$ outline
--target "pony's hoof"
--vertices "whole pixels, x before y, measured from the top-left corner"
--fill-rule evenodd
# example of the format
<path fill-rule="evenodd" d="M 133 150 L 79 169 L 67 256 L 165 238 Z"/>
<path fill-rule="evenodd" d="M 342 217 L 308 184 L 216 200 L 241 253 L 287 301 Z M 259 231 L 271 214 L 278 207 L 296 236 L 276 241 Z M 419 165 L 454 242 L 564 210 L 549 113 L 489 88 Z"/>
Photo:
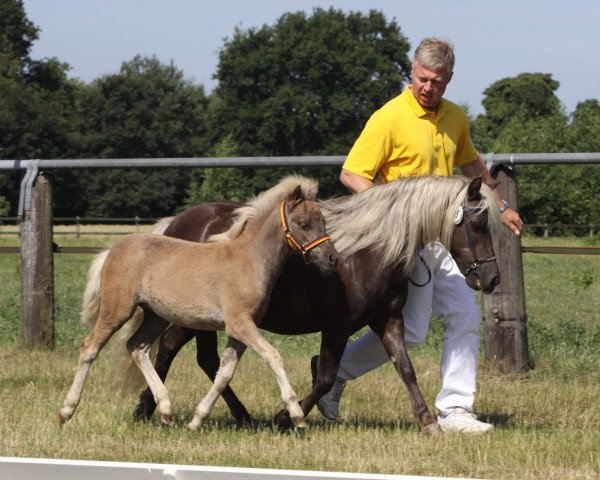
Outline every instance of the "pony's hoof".
<path fill-rule="evenodd" d="M 280 431 L 290 430 L 293 428 L 293 424 L 287 409 L 283 409 L 276 413 L 273 420 L 275 424 Z"/>
<path fill-rule="evenodd" d="M 59 426 L 63 427 L 62 426 L 70 419 L 65 417 L 59 412 L 57 416 L 57 419 Z"/>
<path fill-rule="evenodd" d="M 239 430 L 245 430 L 247 429 L 253 431 L 257 430 L 258 427 L 255 421 L 252 417 L 248 416 L 241 419 L 236 420 L 236 429 Z"/>
<path fill-rule="evenodd" d="M 146 405 L 140 402 L 135 408 L 133 414 L 133 421 L 137 422 L 149 421 L 153 414 L 153 410 L 149 411 Z"/>
<path fill-rule="evenodd" d="M 173 417 L 169 414 L 160 414 L 160 420 L 163 425 L 171 427 L 175 424 Z"/>
<path fill-rule="evenodd" d="M 295 423 L 294 428 L 296 430 L 304 430 L 308 429 L 308 425 L 305 419 L 303 418 L 302 418 Z"/>
<path fill-rule="evenodd" d="M 303 419 L 297 423 L 294 427 L 294 433 L 303 439 L 306 435 L 308 430 L 308 426 L 307 422 Z"/>
<path fill-rule="evenodd" d="M 150 419 L 156 407 L 157 406 L 151 407 L 142 401 L 135 406 L 135 408 L 133 411 L 133 422 L 144 422 Z"/>
<path fill-rule="evenodd" d="M 423 434 L 428 435 L 439 435 L 443 433 L 442 429 L 441 428 L 437 422 L 436 422 L 423 426 L 421 430 Z"/>
<path fill-rule="evenodd" d="M 186 428 L 191 431 L 197 431 L 200 426 L 200 422 L 197 422 L 193 420 L 186 424 Z"/>

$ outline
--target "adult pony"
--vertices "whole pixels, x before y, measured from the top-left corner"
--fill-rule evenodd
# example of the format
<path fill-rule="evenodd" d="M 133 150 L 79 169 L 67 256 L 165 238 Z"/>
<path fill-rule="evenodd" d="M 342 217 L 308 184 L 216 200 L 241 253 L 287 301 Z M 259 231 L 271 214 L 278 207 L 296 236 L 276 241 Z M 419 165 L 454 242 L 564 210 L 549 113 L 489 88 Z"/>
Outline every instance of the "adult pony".
<path fill-rule="evenodd" d="M 413 367 L 405 350 L 402 308 L 406 300 L 408 276 L 422 247 L 431 242 L 439 241 L 453 254 L 470 287 L 490 293 L 500 281 L 491 239 L 499 230 L 500 215 L 489 188 L 482 183 L 480 178 L 469 180 L 463 177 L 424 177 L 403 179 L 373 188 L 359 194 L 320 202 L 330 235 L 342 259 L 334 276 L 319 276 L 311 269 L 304 268 L 299 258 L 290 256 L 273 292 L 269 306 L 260 328 L 277 333 L 289 335 L 322 332 L 318 376 L 311 392 L 300 403 L 305 415 L 330 388 L 335 380 L 341 356 L 350 336 L 367 324 L 378 334 L 408 390 L 414 414 L 423 432 L 432 433 L 439 429 L 435 417 L 431 415 L 418 387 Z M 162 335 L 155 365 L 161 378 L 165 379 L 172 360 L 184 344 L 196 337 L 198 364 L 212 380 L 219 365 L 216 334 L 172 326 Z M 232 213 L 238 204 L 231 202 L 214 202 L 193 207 L 174 217 L 163 234 L 203 242 L 210 235 L 228 228 Z M 222 394 L 238 424 L 252 423 L 251 417 L 231 389 L 227 388 Z M 151 392 L 147 389 L 141 396 L 134 413 L 135 418 L 150 418 L 156 406 Z M 285 412 L 279 412 L 274 420 L 282 428 L 290 426 Z"/>
<path fill-rule="evenodd" d="M 144 376 L 157 401 L 162 422 L 172 424 L 170 395 L 155 371 L 148 355 L 149 347 L 170 323 L 189 328 L 227 331 L 228 339 L 221 366 L 210 391 L 198 406 L 189 427 L 195 430 L 209 414 L 221 391 L 229 384 L 240 357 L 248 346 L 254 349 L 270 367 L 278 382 L 283 400 L 295 427 L 306 428 L 304 415 L 285 373 L 279 352 L 265 340 L 256 327 L 266 310 L 273 287 L 283 268 L 290 247 L 300 251 L 306 263 L 313 261 L 323 270 L 331 270 L 337 265 L 337 254 L 325 232 L 325 221 L 314 199 L 316 195 L 316 181 L 292 175 L 234 212 L 234 224 L 224 233 L 211 237 L 208 243 L 199 244 L 169 237 L 149 234 L 131 234 L 116 242 L 106 255 L 100 256 L 102 265 L 101 273 L 86 289 L 82 316 L 88 321 L 95 322 L 93 332 L 83 341 L 77 372 L 59 415 L 61 424 L 71 418 L 78 403 L 90 366 L 110 337 L 130 319 L 139 306 L 144 312 L 143 322 L 127 342 L 127 349 Z M 91 267 L 92 276 L 97 274 L 97 268 Z"/>

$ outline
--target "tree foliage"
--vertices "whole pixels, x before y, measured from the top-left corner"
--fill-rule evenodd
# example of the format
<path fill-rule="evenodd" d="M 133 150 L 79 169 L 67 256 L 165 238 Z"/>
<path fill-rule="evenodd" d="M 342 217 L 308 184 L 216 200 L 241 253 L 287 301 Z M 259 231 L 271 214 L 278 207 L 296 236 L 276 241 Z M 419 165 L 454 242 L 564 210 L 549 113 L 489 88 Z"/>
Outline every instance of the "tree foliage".
<path fill-rule="evenodd" d="M 588 100 L 579 104 L 570 118 L 564 114 L 555 92 L 559 85 L 549 74 L 521 74 L 516 77 L 502 79 L 485 90 L 486 97 L 482 100 L 486 111 L 473 122 L 473 136 L 480 149 L 500 153 L 511 153 L 600 151 L 598 137 L 600 130 L 600 107 L 597 100 Z M 517 185 L 519 196 L 519 210 L 526 223 L 571 224 L 600 223 L 600 165 L 570 165 L 525 165 L 517 167 Z"/>
<path fill-rule="evenodd" d="M 205 149 L 205 116 L 207 101 L 203 88 L 192 84 L 183 78 L 183 73 L 172 64 L 168 65 L 161 64 L 157 59 L 137 56 L 132 60 L 123 64 L 119 73 L 103 77 L 82 89 L 77 120 L 80 138 L 80 156 L 84 158 L 165 158 L 203 156 Z M 183 199 L 188 181 L 188 171 L 180 169 L 132 171 L 118 170 L 85 172 L 81 175 L 85 201 L 80 207 L 87 216 L 127 216 L 135 212 L 140 216 L 156 216 L 170 214 Z"/>
<path fill-rule="evenodd" d="M 34 42 L 38 38 L 39 30 L 27 17 L 22 0 L 2 0 L 0 3 L 0 77 L 9 78 L 18 78 L 22 76 L 26 73 L 29 62 L 29 56 L 30 50 Z"/>
<path fill-rule="evenodd" d="M 36 60 L 30 59 L 30 50 L 33 43 L 38 37 L 38 28 L 27 19 L 23 6 L 23 2 L 18 0 L 1 0 L 0 5 L 0 159 L 23 159 L 64 158 L 73 152 L 71 124 L 70 120 L 74 110 L 77 84 L 67 78 L 68 65 L 55 58 Z M 15 210 L 19 192 L 18 171 L 13 174 L 0 174 L 0 193 Z"/>
<path fill-rule="evenodd" d="M 360 13 L 318 8 L 309 13 L 285 13 L 274 24 L 246 30 L 236 29 L 220 49 L 216 91 L 207 98 L 202 87 L 187 81 L 173 63 L 163 64 L 154 57 L 137 56 L 122 65 L 119 71 L 88 84 L 66 77 L 70 66 L 56 58 L 32 59 L 30 53 L 40 31 L 27 17 L 21 0 L 0 0 L 0 158 L 7 159 L 232 156 L 342 155 L 348 152 L 372 112 L 401 91 L 410 74 L 409 44 L 395 21 L 388 21 L 381 12 Z M 224 198 L 243 200 L 271 186 L 293 168 L 200 169 L 60 171 L 56 175 L 54 195 L 56 216 L 158 216 L 172 213 L 183 205 Z M 600 151 L 600 105 L 597 99 L 584 100 L 567 116 L 556 95 L 559 84 L 549 73 L 524 73 L 492 83 L 485 91 L 484 113 L 472 121 L 472 137 L 481 152 L 565 152 Z M 600 223 L 600 165 L 518 166 L 519 208 L 529 223 Z M 338 179 L 339 167 L 294 168 L 295 172 L 319 178 L 321 198 L 344 193 Z M 19 191 L 19 174 L 0 173 L 0 213 L 15 212 Z"/>
<path fill-rule="evenodd" d="M 409 73 L 408 42 L 394 21 L 388 22 L 382 13 L 371 10 L 368 14 L 316 9 L 310 16 L 302 12 L 284 14 L 274 25 L 246 30 L 236 29 L 232 38 L 226 40 L 220 52 L 216 76 L 218 83 L 215 94 L 218 98 L 211 110 L 211 131 L 220 139 L 230 135 L 235 140 L 240 156 L 337 155 L 348 152 L 372 112 L 400 91 Z M 332 194 L 340 191 L 337 168 L 302 170 L 306 174 L 318 174 L 322 184 L 321 195 Z M 247 173 L 254 177 L 251 182 L 255 188 L 261 188 L 277 179 L 289 169 L 266 169 Z"/>

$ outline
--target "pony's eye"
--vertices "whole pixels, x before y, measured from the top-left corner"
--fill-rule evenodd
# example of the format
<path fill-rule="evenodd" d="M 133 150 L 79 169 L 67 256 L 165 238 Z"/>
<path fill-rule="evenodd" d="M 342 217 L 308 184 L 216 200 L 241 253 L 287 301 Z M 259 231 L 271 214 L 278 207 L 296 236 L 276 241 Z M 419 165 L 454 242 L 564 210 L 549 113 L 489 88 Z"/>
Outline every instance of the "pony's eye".
<path fill-rule="evenodd" d="M 311 227 L 309 223 L 305 222 L 301 222 L 300 225 L 303 230 L 309 230 Z"/>
<path fill-rule="evenodd" d="M 479 232 L 485 233 L 487 230 L 487 222 L 481 221 L 481 220 L 472 223 L 473 229 L 474 231 Z"/>

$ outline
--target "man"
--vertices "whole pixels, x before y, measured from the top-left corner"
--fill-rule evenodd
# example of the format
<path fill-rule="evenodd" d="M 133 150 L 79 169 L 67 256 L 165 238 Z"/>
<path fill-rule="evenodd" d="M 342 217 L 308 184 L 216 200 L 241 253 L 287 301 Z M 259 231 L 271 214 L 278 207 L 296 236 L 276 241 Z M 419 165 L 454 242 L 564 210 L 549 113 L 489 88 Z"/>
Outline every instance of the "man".
<path fill-rule="evenodd" d="M 434 38 L 427 38 L 417 47 L 412 65 L 412 85 L 373 114 L 350 152 L 342 169 L 340 180 L 354 194 L 374 186 L 376 175 L 383 183 L 410 176 L 452 175 L 454 167 L 459 167 L 464 175 L 471 177 L 481 176 L 487 185 L 493 184 L 492 177 L 472 143 L 466 116 L 460 108 L 442 97 L 453 75 L 454 53 L 450 43 Z M 409 285 L 409 296 L 403 311 L 405 326 L 405 342 L 409 350 L 426 341 L 431 311 L 443 317 L 446 326 L 441 363 L 442 388 L 437 397 L 435 404 L 440 413 L 438 420 L 442 430 L 474 433 L 489 431 L 494 426 L 480 421 L 471 413 L 476 385 L 480 314 L 473 291 L 469 288 L 452 257 L 440 244 L 427 246 L 422 256 L 427 259 L 432 279 L 423 287 Z M 324 417 L 334 420 L 338 417 L 339 403 L 347 380 L 352 380 L 390 360 L 379 338 L 372 330 L 346 347 L 334 386 L 317 404 Z M 518 214 L 495 192 L 503 223 L 516 235 L 520 235 L 523 224 Z M 428 276 L 423 265 L 418 265 L 410 276 L 418 284 L 424 283 Z M 315 377 L 318 357 L 314 357 L 311 366 Z"/>

